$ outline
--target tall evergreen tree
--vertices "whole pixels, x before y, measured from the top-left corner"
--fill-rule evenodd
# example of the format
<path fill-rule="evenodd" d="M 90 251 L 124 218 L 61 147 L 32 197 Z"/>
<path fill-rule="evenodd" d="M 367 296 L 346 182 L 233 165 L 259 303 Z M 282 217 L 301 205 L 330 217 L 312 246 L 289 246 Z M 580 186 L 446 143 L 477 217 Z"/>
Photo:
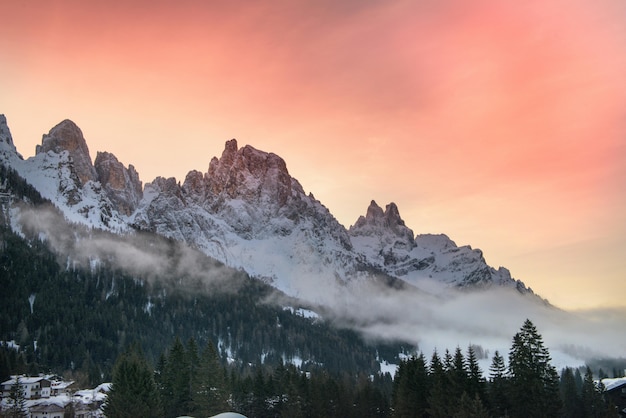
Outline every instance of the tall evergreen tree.
<path fill-rule="evenodd" d="M 551 359 L 548 349 L 544 347 L 542 338 L 531 321 L 527 319 L 524 323 L 519 332 L 515 334 L 509 356 L 509 368 L 511 379 L 511 409 L 510 413 L 512 417 L 555 417 L 560 409 L 559 382 L 557 370 L 550 364 Z"/>
<path fill-rule="evenodd" d="M 200 357 L 198 366 L 193 376 L 192 399 L 193 409 L 196 414 L 200 416 L 213 416 L 228 409 L 226 383 L 224 376 L 224 370 L 220 362 L 216 348 L 210 340 L 203 350 Z"/>
<path fill-rule="evenodd" d="M 598 418 L 611 417 L 615 416 L 615 412 L 605 401 L 602 395 L 602 391 L 594 381 L 591 369 L 587 367 L 583 382 L 581 394 L 581 398 L 583 417 L 588 418 Z"/>
<path fill-rule="evenodd" d="M 14 418 L 25 418 L 29 416 L 28 411 L 26 404 L 26 395 L 24 387 L 21 379 L 19 375 L 15 378 L 15 382 L 11 386 L 7 404 L 8 405 L 7 412 L 7 417 Z"/>
<path fill-rule="evenodd" d="M 428 400 L 429 407 L 427 411 L 430 416 L 434 418 L 442 418 L 451 416 L 450 406 L 446 388 L 446 371 L 443 364 L 440 359 L 436 350 L 435 350 L 431 358 L 430 367 L 430 375 L 431 387 Z"/>
<path fill-rule="evenodd" d="M 189 377 L 188 384 L 189 389 L 188 414 L 192 415 L 196 414 L 195 406 L 193 402 L 194 381 L 194 377 L 198 374 L 198 370 L 200 362 L 200 355 L 197 343 L 193 337 L 190 337 L 187 343 L 186 350 L 186 362 L 189 368 L 188 377 Z"/>
<path fill-rule="evenodd" d="M 190 383 L 191 379 L 190 372 L 190 367 L 185 347 L 177 336 L 174 342 L 168 353 L 160 381 L 161 381 L 161 395 L 166 416 L 176 416 L 188 414 L 192 408 L 191 403 L 191 390 Z"/>
<path fill-rule="evenodd" d="M 583 415 L 583 411 L 580 394 L 578 390 L 574 373 L 572 369 L 567 367 L 561 371 L 560 388 L 561 398 L 563 403 L 562 414 L 563 418 L 581 418 Z"/>
<path fill-rule="evenodd" d="M 468 372 L 466 361 L 459 346 L 457 346 L 452 361 L 451 370 L 448 372 L 450 384 L 450 394 L 452 395 L 452 399 L 460 399 L 464 391 L 467 392 Z"/>
<path fill-rule="evenodd" d="M 154 380 L 152 371 L 139 347 L 134 346 L 119 356 L 114 367 L 112 384 L 104 408 L 105 415 L 110 418 L 124 417 L 161 417 L 163 414 L 156 385 Z"/>
<path fill-rule="evenodd" d="M 466 389 L 469 396 L 473 398 L 473 397 L 477 396 L 481 399 L 485 400 L 485 380 L 483 376 L 483 373 L 478 362 L 475 351 L 471 343 L 468 347 L 467 356 L 467 385 Z"/>
<path fill-rule="evenodd" d="M 506 367 L 503 356 L 496 350 L 494 354 L 490 368 L 488 392 L 489 396 L 488 396 L 491 412 L 493 416 L 499 417 L 508 416 L 509 404 L 507 395 L 508 393 L 508 380 Z"/>
<path fill-rule="evenodd" d="M 409 418 L 410 417 L 423 417 L 427 416 L 429 385 L 429 377 L 425 359 L 422 352 L 420 355 L 403 361 L 399 364 L 394 381 L 394 387 L 392 395 L 392 401 L 395 417 Z"/>

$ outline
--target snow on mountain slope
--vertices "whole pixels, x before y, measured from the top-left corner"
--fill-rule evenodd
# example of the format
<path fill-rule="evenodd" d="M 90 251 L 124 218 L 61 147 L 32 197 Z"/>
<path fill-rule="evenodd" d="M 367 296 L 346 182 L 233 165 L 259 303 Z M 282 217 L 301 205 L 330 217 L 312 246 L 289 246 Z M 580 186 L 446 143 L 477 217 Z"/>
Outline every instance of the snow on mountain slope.
<path fill-rule="evenodd" d="M 227 141 L 221 157 L 211 159 L 207 173 L 190 171 L 181 185 L 176 179 L 159 177 L 142 187 L 139 176 L 131 164 L 127 169 L 110 153 L 98 153 L 95 164 L 91 163 L 88 147 L 81 131 L 73 122 L 66 120 L 54 127 L 44 136 L 35 156 L 25 160 L 17 153 L 4 117 L 0 115 L 0 161 L 12 167 L 44 196 L 56 204 L 70 221 L 118 233 L 131 233 L 133 229 L 148 230 L 187 243 L 231 267 L 239 268 L 270 283 L 287 294 L 319 302 L 330 297 L 342 297 L 347 284 L 356 285 L 371 277 L 398 278 L 430 292 L 433 282 L 445 287 L 482 288 L 497 285 L 516 289 L 522 293 L 533 293 L 503 268 L 496 270 L 486 264 L 481 251 L 467 246 L 459 247 L 445 235 L 414 235 L 401 218 L 397 206 L 392 202 L 383 210 L 373 200 L 367 211 L 348 232 L 312 194 L 306 194 L 298 181 L 289 175 L 285 161 L 277 155 L 246 146 L 239 148 L 235 139 Z"/>
<path fill-rule="evenodd" d="M 133 224 L 136 228 L 150 230 L 169 237 L 190 243 L 209 255 L 231 266 L 243 269 L 250 274 L 264 279 L 286 293 L 295 296 L 311 295 L 312 287 L 324 287 L 329 291 L 335 288 L 335 282 L 362 277 L 363 266 L 352 253 L 350 239 L 345 230 L 322 204 L 311 195 L 306 195 L 300 184 L 289 175 L 284 161 L 274 154 L 263 152 L 248 146 L 238 149 L 236 140 L 226 142 L 226 147 L 220 159 L 213 158 L 206 174 L 195 171 L 190 172 L 181 186 L 175 179 L 158 178 L 146 185 L 143 200 L 134 216 Z"/>
<path fill-rule="evenodd" d="M 413 231 L 407 227 L 401 218 L 397 206 L 393 203 L 387 205 L 384 211 L 372 200 L 365 217 L 361 216 L 349 230 L 355 252 L 362 254 L 368 261 L 383 271 L 417 286 L 423 288 L 433 281 L 461 288 L 489 287 L 495 285 L 513 287 L 523 293 L 533 293 L 522 282 L 512 279 L 509 271 L 502 267 L 497 270 L 487 265 L 481 251 L 467 246 L 459 247 L 445 235 L 434 235 L 428 234 L 413 236 Z M 433 291 L 432 286 L 427 289 Z"/>
<path fill-rule="evenodd" d="M 129 230 L 127 217 L 117 209 L 124 204 L 118 200 L 113 204 L 111 197 L 115 198 L 116 194 L 106 191 L 111 189 L 109 181 L 100 182 L 99 175 L 108 180 L 115 164 L 111 164 L 97 171 L 91 162 L 88 147 L 81 131 L 74 123 L 68 120 L 63 121 L 51 129 L 49 133 L 43 136 L 42 144 L 37 146 L 36 155 L 25 160 L 15 149 L 4 115 L 0 115 L 0 161 L 12 167 L 21 176 L 38 190 L 43 197 L 50 200 L 61 209 L 68 220 L 75 223 L 83 224 L 90 227 L 118 232 Z M 122 187 L 132 188 L 137 195 L 136 183 Z M 134 179 L 131 175 L 125 174 L 131 184 Z M 113 156 L 114 163 L 121 166 Z"/>

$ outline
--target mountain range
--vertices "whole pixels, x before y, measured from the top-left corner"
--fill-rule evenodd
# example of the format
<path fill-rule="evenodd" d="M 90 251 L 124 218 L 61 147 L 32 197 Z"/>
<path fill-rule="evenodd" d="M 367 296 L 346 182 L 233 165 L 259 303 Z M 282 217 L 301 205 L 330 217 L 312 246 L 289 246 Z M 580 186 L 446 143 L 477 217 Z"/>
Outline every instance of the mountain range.
<path fill-rule="evenodd" d="M 480 250 L 458 245 L 445 235 L 415 234 L 404 222 L 395 203 L 388 203 L 384 209 L 372 200 L 366 211 L 349 229 L 341 225 L 328 209 L 290 175 L 285 161 L 275 153 L 260 151 L 249 145 L 240 148 L 235 138 L 227 141 L 221 156 L 212 158 L 205 173 L 194 170 L 188 173 L 182 183 L 174 178 L 159 177 L 144 185 L 133 165 L 124 166 L 111 152 L 98 152 L 93 163 L 87 143 L 80 128 L 71 120 L 64 120 L 45 134 L 33 157 L 25 159 L 17 152 L 5 116 L 0 114 L 0 162 L 14 170 L 60 210 L 68 222 L 121 235 L 133 234 L 139 231 L 152 231 L 164 237 L 183 242 L 230 267 L 242 270 L 291 296 L 322 305 L 330 303 L 350 288 L 378 281 L 396 288 L 417 288 L 420 292 L 433 293 L 450 288 L 473 290 L 498 287 L 533 296 L 533 291 L 502 267 L 495 269 L 487 264 Z"/>

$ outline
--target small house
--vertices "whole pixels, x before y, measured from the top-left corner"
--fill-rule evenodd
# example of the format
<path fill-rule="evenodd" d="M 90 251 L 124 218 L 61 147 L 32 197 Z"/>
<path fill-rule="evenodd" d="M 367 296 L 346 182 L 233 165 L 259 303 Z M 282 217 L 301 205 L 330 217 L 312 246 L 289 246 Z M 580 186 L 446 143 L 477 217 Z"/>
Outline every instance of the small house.
<path fill-rule="evenodd" d="M 626 378 L 614 378 L 612 379 L 603 379 L 602 382 L 605 388 L 605 395 L 617 408 L 620 417 L 626 417 Z"/>

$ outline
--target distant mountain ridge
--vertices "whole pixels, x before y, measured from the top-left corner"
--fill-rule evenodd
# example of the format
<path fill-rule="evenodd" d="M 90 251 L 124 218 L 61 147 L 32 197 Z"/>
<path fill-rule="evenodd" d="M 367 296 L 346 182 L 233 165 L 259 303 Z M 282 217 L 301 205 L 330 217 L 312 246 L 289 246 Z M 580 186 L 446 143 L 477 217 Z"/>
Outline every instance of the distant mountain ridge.
<path fill-rule="evenodd" d="M 513 278 L 506 268 L 495 269 L 487 265 L 481 251 L 467 246 L 459 247 L 445 235 L 416 235 L 405 224 L 396 205 L 390 202 L 384 211 L 374 200 L 363 215 L 348 229 L 341 225 L 323 204 L 305 192 L 300 183 L 289 174 L 285 161 L 275 154 L 258 150 L 249 145 L 239 148 L 235 139 L 227 141 L 221 157 L 211 159 L 207 173 L 190 170 L 182 184 L 173 178 L 158 177 L 144 186 L 132 164 L 126 167 L 110 152 L 98 152 L 94 164 L 82 132 L 72 121 L 66 120 L 53 127 L 37 148 L 35 157 L 24 159 L 16 150 L 4 115 L 0 115 L 0 162 L 13 168 L 45 197 L 62 210 L 68 220 L 95 228 L 126 234 L 138 229 L 153 231 L 163 236 L 185 242 L 217 260 L 262 279 L 291 296 L 310 298 L 320 303 L 327 294 L 340 293 L 346 283 L 358 283 L 379 276 L 405 282 L 419 288 L 425 281 L 434 281 L 446 287 L 473 289 L 500 286 L 532 295 L 532 290 Z"/>

